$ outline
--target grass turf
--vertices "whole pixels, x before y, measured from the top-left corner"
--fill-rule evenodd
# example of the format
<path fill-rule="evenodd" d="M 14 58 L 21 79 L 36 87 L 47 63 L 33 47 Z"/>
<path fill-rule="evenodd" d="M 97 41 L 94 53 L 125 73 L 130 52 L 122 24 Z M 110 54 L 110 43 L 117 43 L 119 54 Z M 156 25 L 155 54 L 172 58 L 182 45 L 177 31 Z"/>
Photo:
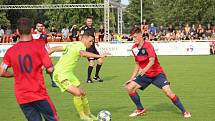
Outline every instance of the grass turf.
<path fill-rule="evenodd" d="M 213 114 L 215 110 L 215 95 L 214 91 L 215 83 L 215 78 L 214 74 L 215 70 L 215 56 L 159 56 L 160 62 L 164 69 L 171 84 L 172 89 L 180 98 L 186 109 L 190 111 L 193 117 L 185 120 L 182 116 L 181 113 L 159 89 L 152 85 L 147 88 L 144 92 L 139 91 L 140 96 L 144 106 L 147 110 L 147 115 L 133 118 L 129 118 L 128 115 L 135 109 L 134 105 L 129 98 L 123 86 L 124 82 L 129 79 L 134 66 L 134 61 L 132 57 L 110 57 L 106 59 L 101 71 L 101 76 L 104 80 L 103 83 L 86 84 L 85 82 L 87 71 L 87 60 L 84 58 L 81 59 L 75 73 L 82 82 L 82 86 L 86 89 L 92 112 L 96 114 L 101 110 L 107 110 L 111 112 L 112 116 L 112 121 L 186 121 L 215 121 Z M 16 102 L 13 91 L 13 79 L 0 78 L 0 121 L 25 121 L 25 118 Z M 80 121 L 73 104 L 72 96 L 67 93 L 61 93 L 59 89 L 51 87 L 50 79 L 49 75 L 45 75 L 46 85 L 50 96 L 57 109 L 60 121 Z M 53 62 L 56 63 L 58 59 L 53 57 Z"/>

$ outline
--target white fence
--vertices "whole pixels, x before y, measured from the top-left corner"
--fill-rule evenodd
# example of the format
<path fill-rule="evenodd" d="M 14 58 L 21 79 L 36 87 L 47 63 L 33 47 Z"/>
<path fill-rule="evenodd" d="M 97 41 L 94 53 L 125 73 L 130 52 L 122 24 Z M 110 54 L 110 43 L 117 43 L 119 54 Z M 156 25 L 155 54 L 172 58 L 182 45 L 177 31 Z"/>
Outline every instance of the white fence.
<path fill-rule="evenodd" d="M 200 42 L 192 42 L 188 41 L 186 42 L 177 42 L 161 43 L 153 42 L 152 44 L 158 56 L 159 55 L 209 55 L 210 53 L 210 45 L 208 41 Z M 96 47 L 100 53 L 104 53 L 107 52 L 111 54 L 111 56 L 130 56 L 132 55 L 131 50 L 131 48 L 134 43 L 98 43 L 97 42 Z M 0 45 L 0 57 L 3 57 L 7 49 L 11 47 L 13 45 L 9 44 L 2 44 L 4 45 Z M 60 46 L 68 43 L 51 43 L 49 44 L 51 47 L 56 46 Z M 52 56 L 57 57 L 61 56 L 61 53 L 59 52 L 57 53 L 53 53 Z"/>

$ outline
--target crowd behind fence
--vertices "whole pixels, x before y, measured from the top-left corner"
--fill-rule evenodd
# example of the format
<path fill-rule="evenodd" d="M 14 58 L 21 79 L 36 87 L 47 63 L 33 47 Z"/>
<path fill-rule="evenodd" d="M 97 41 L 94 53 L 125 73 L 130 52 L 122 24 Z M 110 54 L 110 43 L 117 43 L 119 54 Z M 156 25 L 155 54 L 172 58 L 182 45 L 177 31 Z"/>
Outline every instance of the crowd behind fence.
<path fill-rule="evenodd" d="M 187 24 L 183 26 L 175 27 L 172 25 L 167 26 L 169 27 L 165 27 L 161 26 L 157 27 L 153 24 L 155 23 L 147 24 L 145 19 L 141 25 L 143 36 L 146 40 L 155 41 L 162 41 L 169 42 L 173 41 L 190 40 L 215 40 L 215 24 L 214 26 L 210 24 L 210 23 L 205 26 L 201 24 L 196 25 L 194 24 L 191 26 Z M 51 27 L 50 31 L 45 28 L 44 29 L 44 34 L 45 32 L 48 36 L 47 35 L 48 42 L 66 42 L 79 41 L 80 39 L 80 31 L 76 24 L 74 25 L 70 28 L 65 27 L 58 31 L 55 27 Z M 110 32 L 110 40 L 104 40 L 104 31 L 103 26 L 101 26 L 95 35 L 95 40 L 96 42 L 117 41 L 122 41 L 124 42 L 129 41 L 133 41 L 131 37 L 130 38 L 129 33 L 125 34 L 117 34 L 113 32 Z M 12 33 L 12 31 L 9 27 L 5 29 L 1 28 L 0 29 L 0 43 L 12 43 L 16 42 L 19 36 L 18 36 L 16 32 Z"/>

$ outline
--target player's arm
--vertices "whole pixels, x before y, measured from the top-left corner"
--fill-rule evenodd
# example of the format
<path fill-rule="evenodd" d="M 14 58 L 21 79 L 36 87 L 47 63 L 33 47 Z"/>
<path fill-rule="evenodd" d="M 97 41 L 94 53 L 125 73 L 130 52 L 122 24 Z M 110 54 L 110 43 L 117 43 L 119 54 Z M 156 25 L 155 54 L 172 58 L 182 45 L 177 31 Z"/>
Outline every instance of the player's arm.
<path fill-rule="evenodd" d="M 155 61 L 155 57 L 151 57 L 149 58 L 149 62 L 145 67 L 145 68 L 139 70 L 139 74 L 142 75 L 143 75 L 153 66 Z"/>
<path fill-rule="evenodd" d="M 82 56 L 92 58 L 102 58 L 108 56 L 106 55 L 111 55 L 109 53 L 105 53 L 101 55 L 99 55 L 89 52 L 82 50 L 80 52 L 81 57 Z"/>
<path fill-rule="evenodd" d="M 6 77 L 7 78 L 14 77 L 14 74 L 13 73 L 8 71 L 8 65 L 2 62 L 0 66 L 0 77 Z"/>
<path fill-rule="evenodd" d="M 133 70 L 131 78 L 127 81 L 126 80 L 125 85 L 129 83 L 135 79 L 138 73 L 140 68 L 138 63 L 136 62 L 135 66 Z"/>
<path fill-rule="evenodd" d="M 62 46 L 57 46 L 50 48 L 48 51 L 49 55 L 55 52 L 61 52 L 65 50 L 66 49 Z"/>
<path fill-rule="evenodd" d="M 130 80 L 133 80 L 137 75 L 140 68 L 138 63 L 136 62 L 135 66 L 133 70 L 132 76 L 131 76 Z"/>

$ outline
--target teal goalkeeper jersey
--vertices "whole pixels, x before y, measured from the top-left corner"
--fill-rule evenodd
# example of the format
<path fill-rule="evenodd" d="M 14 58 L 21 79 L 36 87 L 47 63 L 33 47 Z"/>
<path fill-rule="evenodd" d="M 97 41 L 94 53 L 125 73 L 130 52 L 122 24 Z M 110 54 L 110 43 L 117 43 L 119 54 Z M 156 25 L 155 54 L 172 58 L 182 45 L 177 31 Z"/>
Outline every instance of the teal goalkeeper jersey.
<path fill-rule="evenodd" d="M 76 67 L 77 63 L 81 56 L 80 53 L 81 50 L 84 50 L 85 52 L 86 48 L 85 46 L 82 42 L 78 41 L 80 42 L 73 42 L 64 46 L 64 49 L 62 57 L 60 58 L 55 67 L 55 71 L 58 73 L 64 74 L 66 77 L 66 75 L 68 76 L 73 72 L 75 67 Z"/>

